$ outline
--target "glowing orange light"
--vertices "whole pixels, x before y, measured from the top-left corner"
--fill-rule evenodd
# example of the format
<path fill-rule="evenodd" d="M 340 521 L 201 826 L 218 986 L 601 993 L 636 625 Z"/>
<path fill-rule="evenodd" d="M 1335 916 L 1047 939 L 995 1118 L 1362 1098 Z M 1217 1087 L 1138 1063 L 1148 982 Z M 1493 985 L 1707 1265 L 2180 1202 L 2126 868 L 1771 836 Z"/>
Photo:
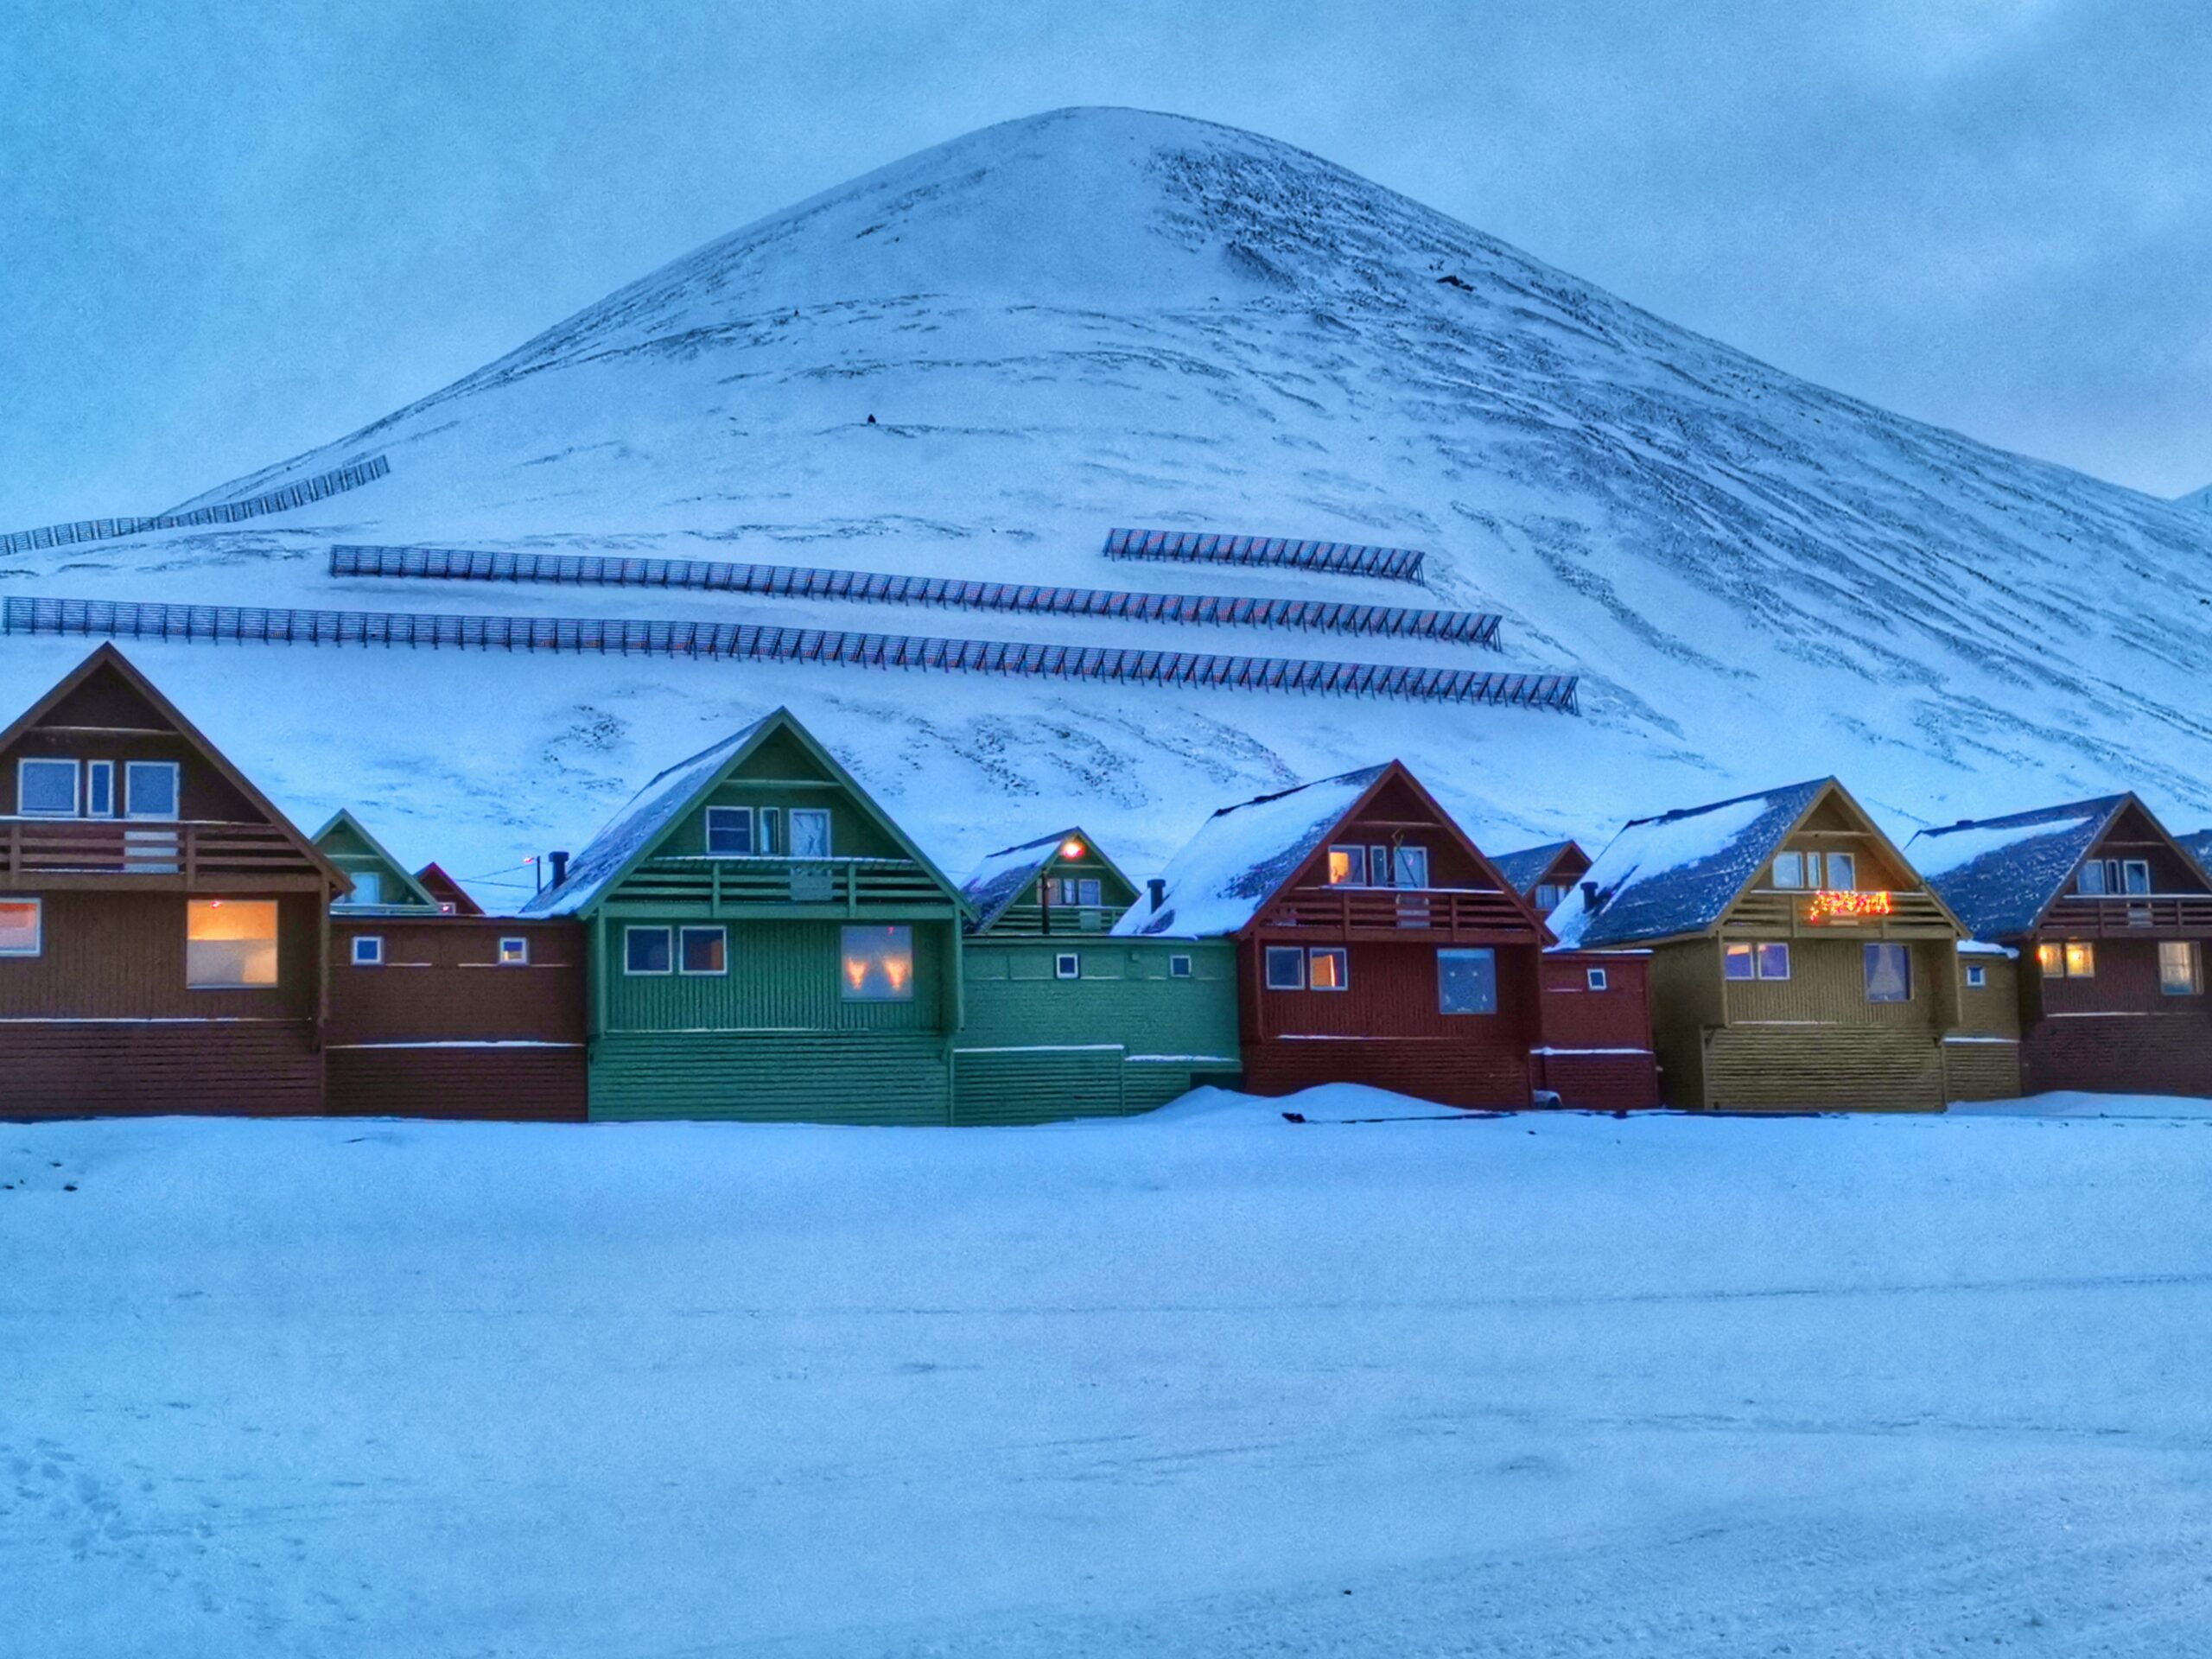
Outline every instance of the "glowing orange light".
<path fill-rule="evenodd" d="M 1064 859 L 1075 860 L 1082 858 L 1087 850 L 1079 839 L 1070 838 L 1063 843 L 1059 849 L 1060 855 Z"/>
<path fill-rule="evenodd" d="M 867 976 L 868 964 L 865 957 L 848 957 L 843 964 L 846 976 L 850 986 L 855 991 L 861 990 Z"/>
<path fill-rule="evenodd" d="M 1821 890 L 1811 894 L 1807 919 L 1814 923 L 1889 916 L 1894 912 L 1893 895 L 1890 891 Z"/>

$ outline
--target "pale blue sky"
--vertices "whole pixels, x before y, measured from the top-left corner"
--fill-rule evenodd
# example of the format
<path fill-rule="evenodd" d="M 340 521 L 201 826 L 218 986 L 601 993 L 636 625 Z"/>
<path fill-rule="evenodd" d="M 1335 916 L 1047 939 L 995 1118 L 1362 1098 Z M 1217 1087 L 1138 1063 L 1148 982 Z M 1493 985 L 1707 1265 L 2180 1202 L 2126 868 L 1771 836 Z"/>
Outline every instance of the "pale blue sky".
<path fill-rule="evenodd" d="M 2212 483 L 2212 13 L 2193 1 L 1868 0 L 1868 3 L 1336 4 L 1279 0 L 995 7 L 931 3 L 470 4 L 0 0 L 0 528 L 162 507 L 226 477 L 334 437 L 461 374 L 623 282 L 761 213 L 969 128 L 1067 104 L 1128 104 L 1181 111 L 1271 133 L 1407 192 L 1661 314 L 1871 401 L 2161 494 Z"/>

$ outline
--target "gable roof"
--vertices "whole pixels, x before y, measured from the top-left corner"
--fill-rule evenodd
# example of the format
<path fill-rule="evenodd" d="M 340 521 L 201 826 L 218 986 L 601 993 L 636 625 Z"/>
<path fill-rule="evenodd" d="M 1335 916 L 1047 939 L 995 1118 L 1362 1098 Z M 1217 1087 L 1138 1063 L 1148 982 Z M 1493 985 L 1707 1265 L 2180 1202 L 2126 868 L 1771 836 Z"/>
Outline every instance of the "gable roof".
<path fill-rule="evenodd" d="M 1980 938 L 2001 938 L 2031 932 L 2050 906 L 2063 893 L 2081 862 L 2131 805 L 2141 811 L 2156 832 L 2192 862 L 2202 863 L 2193 850 L 2171 836 L 2138 798 L 2130 792 L 1923 830 L 1910 842 L 1916 862 L 1927 881 Z"/>
<path fill-rule="evenodd" d="M 302 855 L 340 891 L 351 891 L 352 880 L 283 812 L 111 642 L 103 642 L 0 733 L 0 750 L 3 750 L 39 724 L 47 714 L 104 668 L 113 671 L 253 808 L 292 841 Z"/>
<path fill-rule="evenodd" d="M 945 891 L 963 913 L 970 909 L 957 888 L 787 709 L 781 708 L 658 774 L 591 840 L 571 864 L 567 880 L 526 901 L 518 913 L 526 916 L 568 916 L 585 913 L 637 866 L 651 855 L 695 806 L 773 734 L 788 734 L 831 779 L 849 791 L 855 805 Z"/>
<path fill-rule="evenodd" d="M 1569 851 L 1582 852 L 1573 838 L 1503 854 L 1491 855 L 1491 861 L 1500 875 L 1517 892 L 1527 898 L 1560 857 Z"/>
<path fill-rule="evenodd" d="M 451 906 L 455 915 L 483 917 L 484 910 L 467 892 L 461 883 L 444 871 L 435 861 L 414 873 L 415 878 L 442 906 Z"/>
<path fill-rule="evenodd" d="M 2174 837 L 2177 844 L 2209 872 L 2212 874 L 2212 828 L 2206 828 Z"/>
<path fill-rule="evenodd" d="M 976 912 L 975 929 L 987 931 L 1053 860 L 1061 847 L 1071 838 L 1079 841 L 1090 855 L 1133 893 L 1137 888 L 1090 836 L 1077 825 L 1060 831 L 989 854 L 969 874 L 960 891 Z"/>
<path fill-rule="evenodd" d="M 1834 779 L 1821 779 L 1638 820 L 1624 824 L 1549 919 L 1562 944 L 1587 947 L 1651 941 L 1706 932 L 1717 925 L 1792 830 L 1831 790 L 1842 792 Z M 1599 907 L 1593 912 L 1587 906 L 1582 888 L 1592 883 L 1599 891 Z"/>
<path fill-rule="evenodd" d="M 314 844 L 327 852 L 325 843 L 340 829 L 348 831 L 359 841 L 372 855 L 387 867 L 410 896 L 404 899 L 386 897 L 378 907 L 404 907 L 411 906 L 436 910 L 441 901 L 385 848 L 347 809 L 340 808 L 314 834 Z M 334 864 L 340 855 L 329 854 Z"/>

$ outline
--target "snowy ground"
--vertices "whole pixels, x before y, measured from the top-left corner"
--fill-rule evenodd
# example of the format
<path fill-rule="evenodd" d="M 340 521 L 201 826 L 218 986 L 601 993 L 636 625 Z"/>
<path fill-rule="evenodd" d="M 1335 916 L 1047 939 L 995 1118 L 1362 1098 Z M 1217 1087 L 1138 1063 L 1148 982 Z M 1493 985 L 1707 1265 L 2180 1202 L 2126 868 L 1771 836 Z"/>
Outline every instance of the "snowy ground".
<path fill-rule="evenodd" d="M 765 1654 L 2183 1654 L 2212 1635 L 2212 1120 L 2171 1102 L 2038 1103 L 2120 1115 L 1767 1121 L 1548 1117 L 1289 1126 L 1264 1107 L 1215 1096 L 1147 1120 L 1012 1132 L 163 1122 L 0 1128 L 0 1654 L 568 1656 L 647 1659 Z M 1339 1091 L 1300 1103 L 1315 1119 L 1409 1109 L 1390 1097 Z"/>

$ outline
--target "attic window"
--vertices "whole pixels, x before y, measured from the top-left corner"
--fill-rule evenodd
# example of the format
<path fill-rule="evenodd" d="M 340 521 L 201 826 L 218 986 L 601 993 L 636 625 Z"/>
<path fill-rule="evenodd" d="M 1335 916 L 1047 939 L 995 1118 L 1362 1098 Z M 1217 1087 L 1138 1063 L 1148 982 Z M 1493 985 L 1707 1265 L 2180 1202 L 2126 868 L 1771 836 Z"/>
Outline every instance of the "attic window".
<path fill-rule="evenodd" d="M 754 849 L 753 810 L 745 807 L 710 806 L 706 810 L 706 850 L 709 855 L 741 856 L 750 855 Z"/>
<path fill-rule="evenodd" d="M 79 765 L 74 760 L 24 759 L 18 765 L 18 813 L 25 817 L 74 817 L 78 813 Z"/>
<path fill-rule="evenodd" d="M 2083 864 L 2077 880 L 2077 892 L 2088 896 L 2128 895 L 2149 895 L 2152 890 L 2148 861 L 2141 860 L 2091 859 Z"/>
<path fill-rule="evenodd" d="M 793 809 L 789 812 L 791 853 L 793 857 L 828 858 L 831 853 L 831 814 L 825 809 Z"/>
<path fill-rule="evenodd" d="M 1330 846 L 1326 857 L 1326 881 L 1329 886 L 1363 886 L 1367 884 L 1367 849 L 1360 845 Z"/>
<path fill-rule="evenodd" d="M 1052 904 L 1065 906 L 1098 907 L 1103 905 L 1103 887 L 1101 880 L 1094 878 L 1049 877 L 1048 898 Z"/>
<path fill-rule="evenodd" d="M 1535 889 L 1534 902 L 1536 908 L 1541 912 L 1548 912 L 1555 909 L 1564 899 L 1566 889 L 1562 884 L 1552 883 L 1539 883 Z"/>
<path fill-rule="evenodd" d="M 353 889 L 337 901 L 342 907 L 377 906 L 383 902 L 381 874 L 375 872 L 359 872 L 353 875 Z"/>
<path fill-rule="evenodd" d="M 174 761 L 131 761 L 125 764 L 125 817 L 137 819 L 174 820 L 179 817 L 180 766 Z"/>

